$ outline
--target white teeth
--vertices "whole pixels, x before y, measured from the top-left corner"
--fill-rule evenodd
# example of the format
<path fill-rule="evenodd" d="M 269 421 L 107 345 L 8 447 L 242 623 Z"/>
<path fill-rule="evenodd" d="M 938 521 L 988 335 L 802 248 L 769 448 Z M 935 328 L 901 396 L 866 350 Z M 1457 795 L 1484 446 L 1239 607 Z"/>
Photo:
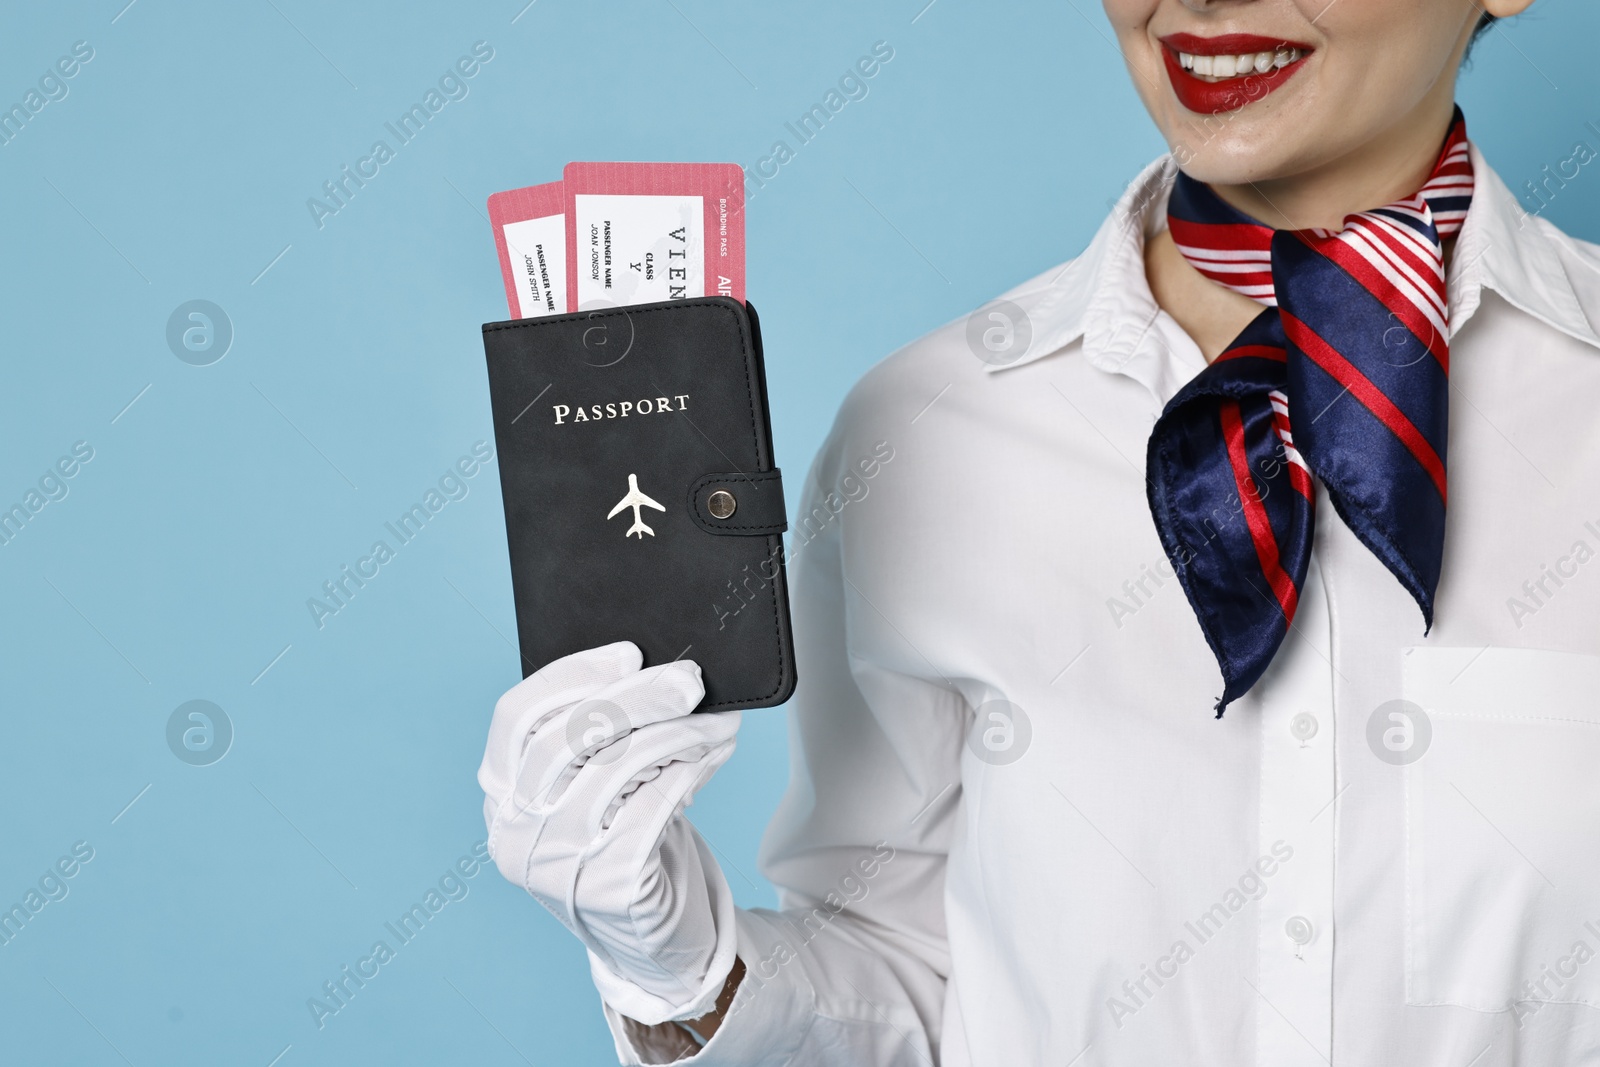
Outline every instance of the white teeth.
<path fill-rule="evenodd" d="M 1265 74 L 1272 70 L 1286 67 L 1300 59 L 1303 55 L 1298 48 L 1283 48 L 1273 51 L 1266 51 L 1244 55 L 1198 55 L 1179 52 L 1180 67 L 1197 75 L 1220 78 L 1228 78 L 1256 74 Z"/>

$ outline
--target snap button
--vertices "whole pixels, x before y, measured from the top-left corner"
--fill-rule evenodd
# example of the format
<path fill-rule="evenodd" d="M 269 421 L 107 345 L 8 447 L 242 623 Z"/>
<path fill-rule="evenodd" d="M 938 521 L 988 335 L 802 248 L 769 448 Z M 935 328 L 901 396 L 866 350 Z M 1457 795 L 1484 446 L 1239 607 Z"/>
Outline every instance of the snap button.
<path fill-rule="evenodd" d="M 1289 918 L 1285 925 L 1285 933 L 1296 945 L 1303 946 L 1309 944 L 1313 937 L 1313 927 L 1309 920 L 1303 916 L 1297 915 Z"/>
<path fill-rule="evenodd" d="M 1295 739 L 1304 742 L 1309 740 L 1317 734 L 1319 727 L 1317 719 L 1308 713 L 1303 712 L 1295 715 L 1292 719 L 1290 725 L 1290 732 Z"/>
<path fill-rule="evenodd" d="M 725 520 L 733 515 L 737 507 L 737 503 L 733 495 L 725 489 L 718 489 L 711 493 L 707 500 L 707 511 L 715 518 L 719 520 Z"/>

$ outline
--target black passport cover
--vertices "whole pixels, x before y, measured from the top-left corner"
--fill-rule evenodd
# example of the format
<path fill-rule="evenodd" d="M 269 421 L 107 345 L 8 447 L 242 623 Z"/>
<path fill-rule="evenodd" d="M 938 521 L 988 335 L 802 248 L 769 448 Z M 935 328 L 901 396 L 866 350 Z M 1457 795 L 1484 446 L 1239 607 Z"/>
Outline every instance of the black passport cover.
<path fill-rule="evenodd" d="M 637 643 L 647 666 L 686 657 L 701 665 L 706 694 L 697 711 L 754 708 L 782 704 L 792 693 L 796 680 L 781 536 L 786 520 L 781 479 L 773 460 L 758 323 L 753 309 L 727 297 L 709 297 L 487 324 L 483 330 L 524 676 L 564 655 L 621 639 Z"/>

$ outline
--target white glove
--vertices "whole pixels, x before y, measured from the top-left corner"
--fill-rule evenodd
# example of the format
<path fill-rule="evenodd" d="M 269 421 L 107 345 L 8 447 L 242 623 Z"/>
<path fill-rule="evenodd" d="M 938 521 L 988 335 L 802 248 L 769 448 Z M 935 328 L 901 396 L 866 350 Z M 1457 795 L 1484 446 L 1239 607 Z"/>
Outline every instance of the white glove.
<path fill-rule="evenodd" d="M 689 714 L 704 696 L 699 665 L 684 659 L 641 671 L 642 655 L 632 642 L 619 642 L 574 654 L 548 664 L 506 693 L 497 703 L 478 779 L 484 791 L 489 852 L 504 877 L 524 888 L 586 944 L 597 989 L 613 1009 L 644 1024 L 698 1017 L 711 1009 L 735 961 L 735 909 L 729 888 L 709 848 L 681 813 L 698 789 L 733 752 L 739 712 Z"/>

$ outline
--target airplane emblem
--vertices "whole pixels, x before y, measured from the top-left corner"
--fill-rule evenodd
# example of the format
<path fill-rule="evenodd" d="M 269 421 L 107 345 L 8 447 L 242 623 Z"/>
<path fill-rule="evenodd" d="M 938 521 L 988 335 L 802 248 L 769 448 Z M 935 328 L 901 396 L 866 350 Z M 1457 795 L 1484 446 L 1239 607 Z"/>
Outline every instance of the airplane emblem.
<path fill-rule="evenodd" d="M 633 513 L 633 525 L 626 531 L 625 536 L 635 535 L 641 538 L 645 533 L 654 536 L 654 531 L 641 520 L 640 507 L 648 507 L 665 512 L 666 508 L 639 490 L 635 474 L 631 473 L 628 476 L 629 491 L 611 510 L 606 516 L 608 520 L 626 509 L 631 508 Z"/>

